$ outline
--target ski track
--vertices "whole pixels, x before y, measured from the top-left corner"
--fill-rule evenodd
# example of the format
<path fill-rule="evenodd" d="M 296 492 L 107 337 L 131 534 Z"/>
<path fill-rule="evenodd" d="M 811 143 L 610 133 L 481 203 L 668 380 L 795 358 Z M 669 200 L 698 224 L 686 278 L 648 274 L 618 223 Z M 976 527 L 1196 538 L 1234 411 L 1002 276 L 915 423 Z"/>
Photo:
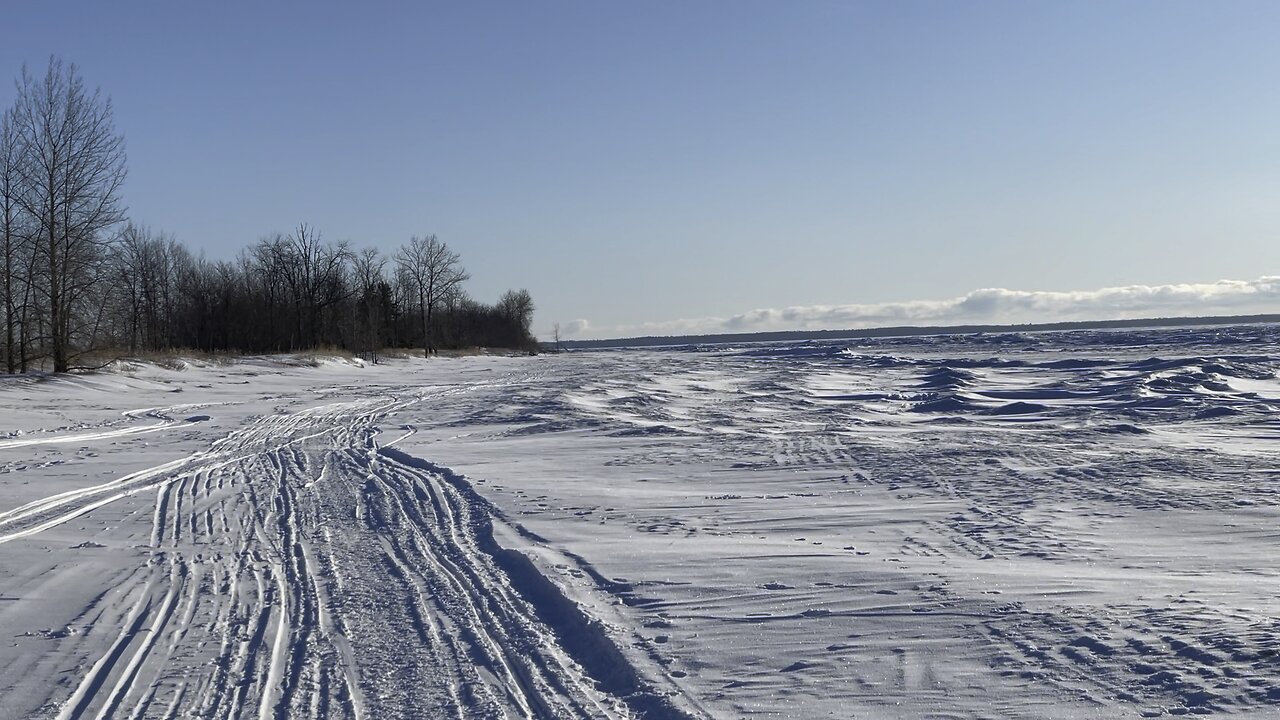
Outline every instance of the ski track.
<path fill-rule="evenodd" d="M 485 547 L 492 518 L 488 506 L 450 480 L 401 454 L 386 455 L 376 443 L 378 418 L 425 401 L 476 389 L 464 385 L 321 405 L 255 419 L 199 452 L 98 485 L 53 495 L 0 514 L 0 544 L 31 537 L 124 498 L 148 493 L 155 498 L 149 544 L 143 565 L 83 612 L 92 634 L 115 632 L 100 656 L 85 658 L 55 716 L 59 720 L 187 717 L 272 720 L 287 718 L 626 718 L 636 716 L 624 700 L 599 691 L 589 672 L 566 653 Z"/>

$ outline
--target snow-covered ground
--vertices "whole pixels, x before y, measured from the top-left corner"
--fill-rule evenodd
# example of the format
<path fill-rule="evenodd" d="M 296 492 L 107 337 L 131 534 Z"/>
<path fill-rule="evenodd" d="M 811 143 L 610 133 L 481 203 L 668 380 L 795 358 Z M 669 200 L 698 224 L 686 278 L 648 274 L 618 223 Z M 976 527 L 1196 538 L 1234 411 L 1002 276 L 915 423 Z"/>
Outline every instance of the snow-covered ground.
<path fill-rule="evenodd" d="M 0 379 L 0 718 L 891 717 L 1115 717 L 1213 713 L 1280 715 L 1280 384 L 1280 327 L 922 337 L 835 343 L 573 353 L 557 356 L 398 360 L 369 368 L 337 361 L 288 365 L 274 358 L 169 369 L 139 365 L 81 377 Z"/>

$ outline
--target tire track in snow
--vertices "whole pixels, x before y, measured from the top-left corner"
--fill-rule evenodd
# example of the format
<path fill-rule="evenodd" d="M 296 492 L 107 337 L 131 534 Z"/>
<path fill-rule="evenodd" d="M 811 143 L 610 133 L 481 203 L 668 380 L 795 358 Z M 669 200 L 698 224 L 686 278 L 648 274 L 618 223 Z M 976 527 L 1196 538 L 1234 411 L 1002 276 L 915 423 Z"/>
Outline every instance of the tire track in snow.
<path fill-rule="evenodd" d="M 96 486 L 45 498 L 0 516 L 0 543 L 31 536 L 124 497 L 155 491 L 149 545 L 136 592 L 103 593 L 97 613 L 124 618 L 117 635 L 99 657 L 83 659 L 88 669 L 61 708 L 59 720 L 114 717 L 288 718 L 505 717 L 540 718 L 688 718 L 641 683 L 632 668 L 630 685 L 613 682 L 621 654 L 571 652 L 563 645 L 564 617 L 574 616 L 575 630 L 588 631 L 590 620 L 561 596 L 562 607 L 549 607 L 545 588 L 493 541 L 491 509 L 455 475 L 376 443 L 377 420 L 410 405 L 480 387 L 465 385 L 339 402 L 254 419 L 204 451 Z M 545 618 L 551 614 L 562 616 L 554 628 Z"/>

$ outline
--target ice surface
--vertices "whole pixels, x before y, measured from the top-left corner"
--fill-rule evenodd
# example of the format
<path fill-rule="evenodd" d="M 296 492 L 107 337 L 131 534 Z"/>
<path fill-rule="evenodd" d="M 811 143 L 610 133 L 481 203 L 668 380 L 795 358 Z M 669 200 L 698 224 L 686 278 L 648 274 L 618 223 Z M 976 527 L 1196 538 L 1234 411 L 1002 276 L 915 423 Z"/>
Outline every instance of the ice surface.
<path fill-rule="evenodd" d="M 255 359 L 224 366 L 124 367 L 110 374 L 0 381 L 0 633 L 0 717 L 1105 717 L 1280 712 L 1280 452 L 1279 328 L 1228 328 L 924 337 L 825 343 L 595 352 L 525 358 L 406 359 L 378 366 Z"/>

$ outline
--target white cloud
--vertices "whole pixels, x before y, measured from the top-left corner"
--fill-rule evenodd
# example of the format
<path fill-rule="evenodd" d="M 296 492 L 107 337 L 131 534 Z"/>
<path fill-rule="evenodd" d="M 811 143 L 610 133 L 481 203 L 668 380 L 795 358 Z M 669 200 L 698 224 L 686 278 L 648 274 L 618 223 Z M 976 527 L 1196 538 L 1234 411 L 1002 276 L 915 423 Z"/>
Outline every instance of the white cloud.
<path fill-rule="evenodd" d="M 584 319 L 576 319 L 570 321 L 563 326 L 562 331 L 562 335 L 567 338 L 583 334 L 590 330 L 590 325 L 588 320 Z"/>
<path fill-rule="evenodd" d="M 1210 283 L 1126 286 L 1077 291 L 1032 291 L 991 288 L 978 289 L 956 298 L 892 303 L 801 306 L 753 309 L 727 318 L 704 317 L 591 330 L 593 337 L 613 337 L 816 329 L 847 329 L 899 325 L 1003 324 L 1017 323 L 1280 312 L 1280 276 L 1265 276 L 1252 281 L 1226 280 Z"/>

